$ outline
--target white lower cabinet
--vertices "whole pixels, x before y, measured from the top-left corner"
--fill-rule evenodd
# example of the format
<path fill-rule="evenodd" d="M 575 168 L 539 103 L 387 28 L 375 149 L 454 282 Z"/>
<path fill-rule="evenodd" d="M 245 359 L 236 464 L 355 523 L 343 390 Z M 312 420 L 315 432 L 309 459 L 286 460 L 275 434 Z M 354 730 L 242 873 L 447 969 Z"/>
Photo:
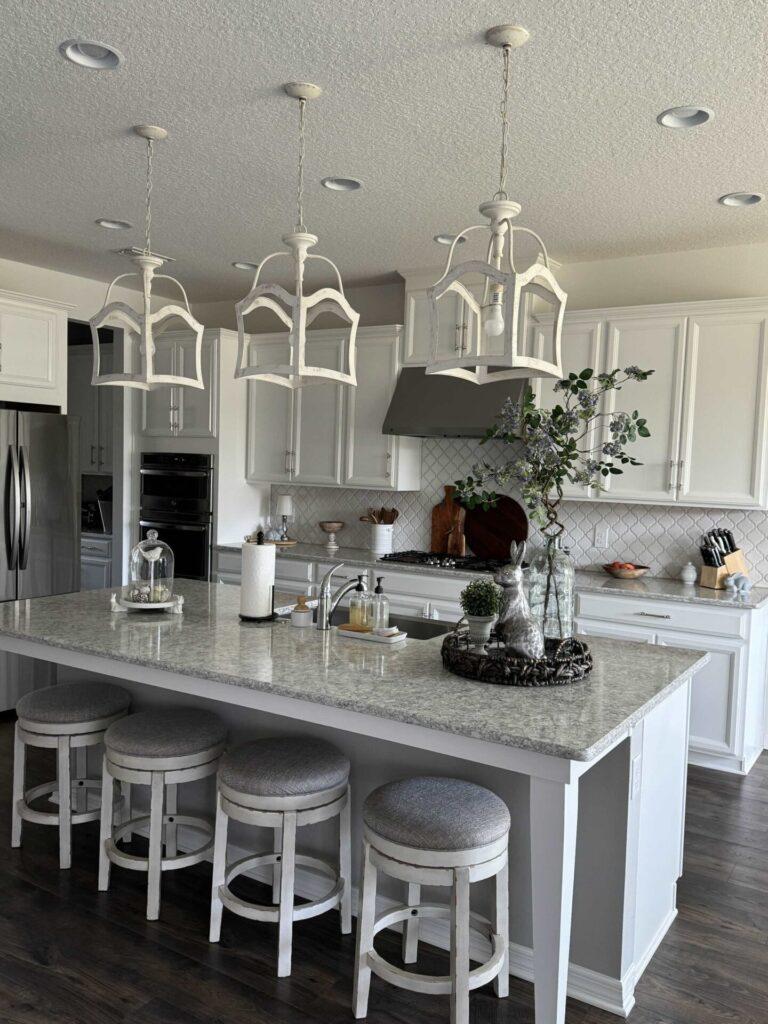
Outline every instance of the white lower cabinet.
<path fill-rule="evenodd" d="M 80 591 L 109 588 L 112 583 L 112 563 L 111 538 L 87 534 L 81 536 L 81 554 L 80 558 L 81 576 Z"/>
<path fill-rule="evenodd" d="M 710 655 L 709 662 L 698 671 L 693 681 L 690 718 L 689 763 L 709 768 L 743 774 L 748 772 L 764 747 L 766 719 L 766 630 L 768 626 L 768 609 L 713 608 L 691 603 L 657 601 L 623 596 L 580 593 L 577 597 L 576 630 L 580 635 L 623 639 L 697 650 Z"/>

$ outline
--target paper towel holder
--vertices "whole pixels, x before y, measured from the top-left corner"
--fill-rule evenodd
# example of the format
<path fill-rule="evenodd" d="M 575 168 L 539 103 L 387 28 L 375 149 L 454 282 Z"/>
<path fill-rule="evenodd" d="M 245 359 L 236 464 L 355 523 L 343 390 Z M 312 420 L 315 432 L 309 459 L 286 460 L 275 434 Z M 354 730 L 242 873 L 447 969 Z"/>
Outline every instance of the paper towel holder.
<path fill-rule="evenodd" d="M 274 609 L 274 602 L 275 588 L 272 584 L 271 591 L 271 605 L 272 609 L 271 613 L 265 616 L 247 616 L 239 612 L 239 619 L 243 622 L 265 623 L 275 621 L 278 617 Z"/>

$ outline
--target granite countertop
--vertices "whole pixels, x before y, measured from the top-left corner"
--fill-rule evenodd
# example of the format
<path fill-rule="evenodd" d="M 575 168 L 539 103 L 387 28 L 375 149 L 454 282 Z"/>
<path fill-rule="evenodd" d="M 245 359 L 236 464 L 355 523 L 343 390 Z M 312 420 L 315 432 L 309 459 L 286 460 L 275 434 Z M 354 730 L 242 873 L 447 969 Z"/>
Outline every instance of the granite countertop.
<path fill-rule="evenodd" d="M 0 649 L 3 636 L 31 640 L 53 647 L 234 686 L 245 687 L 459 735 L 579 761 L 597 757 L 709 659 L 697 651 L 608 639 L 589 640 L 596 666 L 588 679 L 569 686 L 537 689 L 498 686 L 461 679 L 441 668 L 440 639 L 407 641 L 389 649 L 313 629 L 295 629 L 285 620 L 267 624 L 239 623 L 239 588 L 184 580 L 177 589 L 186 596 L 183 616 L 154 613 L 113 613 L 109 611 L 110 590 L 92 591 L 0 604 Z"/>
<path fill-rule="evenodd" d="M 577 570 L 575 588 L 578 593 L 606 593 L 647 599 L 743 608 L 747 610 L 760 608 L 768 604 L 768 588 L 754 587 L 746 597 L 734 597 L 726 590 L 717 591 L 695 585 L 686 585 L 679 580 L 647 577 L 637 580 L 619 580 L 601 572 Z M 454 570 L 382 561 L 366 548 L 340 547 L 334 555 L 330 555 L 323 544 L 299 543 L 289 548 L 278 548 L 278 558 L 322 562 L 344 562 L 345 566 L 357 566 L 391 572 L 404 572 L 443 578 L 469 580 L 474 574 L 465 570 Z M 216 550 L 230 552 L 241 552 L 241 543 L 218 545 Z"/>

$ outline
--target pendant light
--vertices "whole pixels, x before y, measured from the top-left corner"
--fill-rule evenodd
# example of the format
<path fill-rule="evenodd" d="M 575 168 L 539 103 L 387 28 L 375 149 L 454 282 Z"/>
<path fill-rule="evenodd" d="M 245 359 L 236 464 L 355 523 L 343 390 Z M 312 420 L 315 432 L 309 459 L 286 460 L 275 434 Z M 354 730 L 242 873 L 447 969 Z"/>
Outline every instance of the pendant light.
<path fill-rule="evenodd" d="M 536 377 L 562 377 L 561 354 L 561 331 L 567 296 L 551 272 L 547 251 L 540 237 L 533 230 L 513 224 L 522 207 L 507 194 L 510 75 L 511 50 L 527 43 L 529 32 L 520 26 L 504 25 L 487 30 L 485 43 L 503 50 L 502 130 L 499 188 L 491 200 L 480 205 L 479 211 L 491 223 L 466 227 L 452 242 L 442 277 L 428 290 L 431 336 L 430 358 L 425 373 L 452 375 L 479 384 L 508 379 Z M 453 265 L 455 249 L 473 231 L 491 232 L 485 260 L 469 260 Z M 516 232 L 534 237 L 540 255 L 523 271 L 516 266 L 513 244 Z"/>
<path fill-rule="evenodd" d="M 236 306 L 238 333 L 238 355 L 235 377 L 262 380 L 292 389 L 324 380 L 356 386 L 355 343 L 359 315 L 345 297 L 340 272 L 334 263 L 326 257 L 308 251 L 318 243 L 318 237 L 306 230 L 303 214 L 303 191 L 305 148 L 305 110 L 307 102 L 321 95 L 321 87 L 310 83 L 287 83 L 283 88 L 288 96 L 298 101 L 299 113 L 299 143 L 297 189 L 297 218 L 294 230 L 281 238 L 288 250 L 275 252 L 265 257 L 257 266 L 250 292 Z M 311 365 L 308 360 L 307 345 L 307 328 L 322 313 L 331 313 L 349 324 L 345 356 L 340 370 Z M 245 317 L 257 309 L 271 310 L 288 329 L 287 340 L 289 349 L 288 362 L 275 363 L 270 351 L 265 362 L 258 362 L 258 339 L 245 333 Z M 277 257 L 289 257 L 293 264 L 294 294 L 290 293 L 279 284 L 260 283 L 264 267 Z M 319 260 L 333 269 L 337 287 L 324 287 L 306 295 L 304 288 L 304 272 L 308 260 Z"/>
<path fill-rule="evenodd" d="M 153 154 L 153 144 L 167 138 L 167 131 L 159 126 L 141 125 L 133 127 L 134 134 L 146 141 L 146 203 L 144 248 L 123 249 L 122 254 L 129 256 L 139 270 L 119 275 L 108 286 L 104 306 L 90 321 L 94 355 L 92 384 L 128 387 L 149 390 L 162 386 L 182 386 L 203 389 L 202 362 L 202 344 L 204 327 L 192 316 L 186 292 L 180 282 L 170 275 L 156 273 L 166 262 L 173 262 L 172 258 L 154 253 L 150 245 Z M 191 331 L 195 341 L 193 374 L 155 373 L 155 338 L 179 320 L 183 321 Z M 98 331 L 104 327 L 115 328 L 123 333 L 122 345 L 116 339 L 114 351 L 123 350 L 122 371 L 102 373 Z M 112 290 L 118 282 L 135 277 L 141 278 L 143 302 L 139 311 L 124 302 L 110 300 Z M 183 304 L 170 303 L 152 313 L 152 282 L 160 279 L 172 282 L 180 290 Z"/>

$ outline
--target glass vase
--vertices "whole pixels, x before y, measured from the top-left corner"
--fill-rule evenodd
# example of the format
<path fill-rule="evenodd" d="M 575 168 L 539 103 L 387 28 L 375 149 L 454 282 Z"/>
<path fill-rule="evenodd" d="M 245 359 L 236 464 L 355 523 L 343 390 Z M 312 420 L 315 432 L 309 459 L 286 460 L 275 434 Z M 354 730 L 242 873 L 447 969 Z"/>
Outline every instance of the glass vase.
<path fill-rule="evenodd" d="M 546 547 L 538 551 L 532 559 L 528 570 L 529 588 L 529 603 L 532 617 L 542 630 L 545 639 L 564 639 L 573 636 L 575 567 L 569 553 L 562 548 L 561 536 L 548 538 Z"/>

